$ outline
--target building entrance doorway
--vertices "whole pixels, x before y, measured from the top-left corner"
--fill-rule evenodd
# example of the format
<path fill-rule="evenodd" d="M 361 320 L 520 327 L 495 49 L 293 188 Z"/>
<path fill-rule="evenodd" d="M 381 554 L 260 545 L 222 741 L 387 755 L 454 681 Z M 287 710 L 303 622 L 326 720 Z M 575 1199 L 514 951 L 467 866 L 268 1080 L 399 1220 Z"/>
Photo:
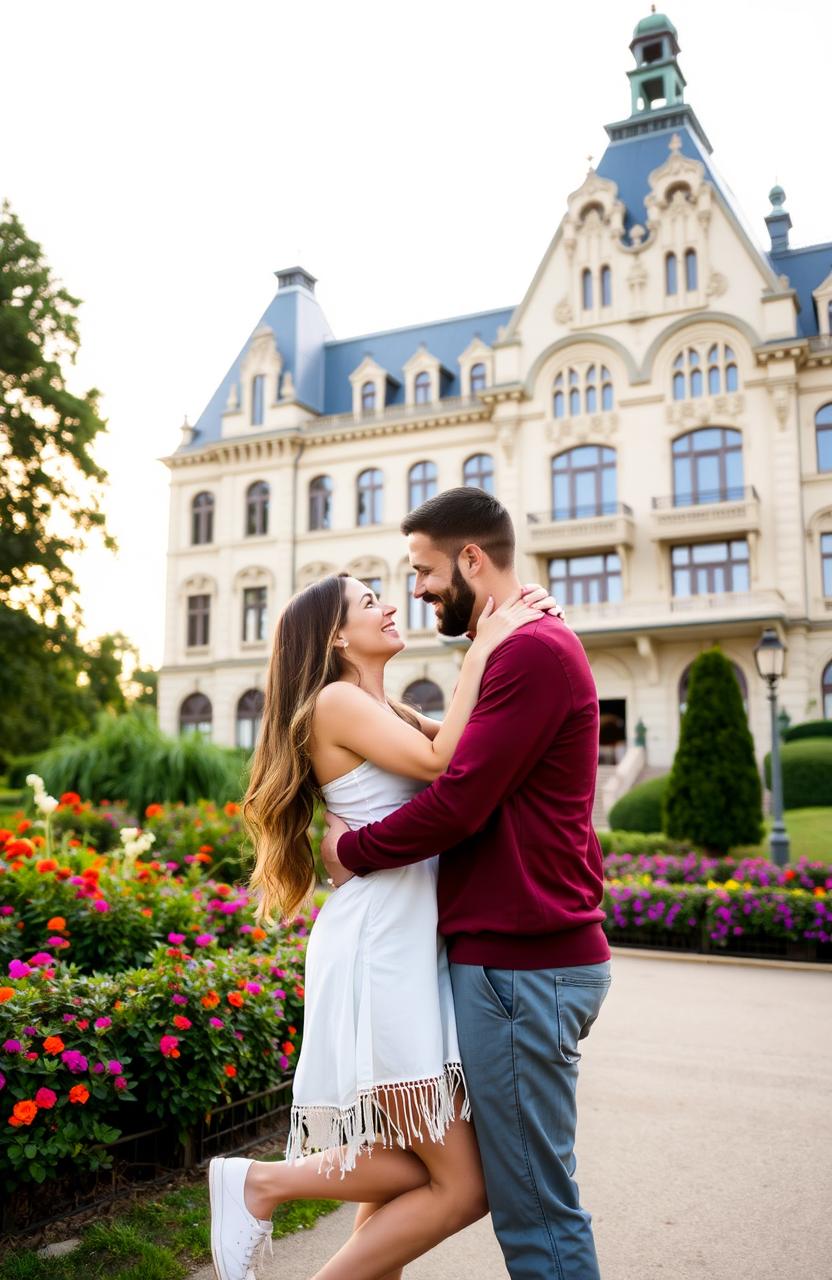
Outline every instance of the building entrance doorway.
<path fill-rule="evenodd" d="M 626 701 L 622 699 L 603 699 L 599 701 L 600 715 L 599 748 L 599 765 L 616 765 L 623 757 L 627 748 L 626 723 Z"/>

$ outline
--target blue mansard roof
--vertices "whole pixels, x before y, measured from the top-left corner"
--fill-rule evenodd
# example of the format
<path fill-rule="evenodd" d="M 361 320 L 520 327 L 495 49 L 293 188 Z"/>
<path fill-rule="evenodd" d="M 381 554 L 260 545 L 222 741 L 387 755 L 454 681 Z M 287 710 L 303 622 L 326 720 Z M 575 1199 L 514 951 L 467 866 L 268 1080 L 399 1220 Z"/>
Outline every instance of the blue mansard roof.
<path fill-rule="evenodd" d="M 404 366 L 423 344 L 442 366 L 441 397 L 461 395 L 458 358 L 477 336 L 488 346 L 496 340 L 498 328 L 507 324 L 514 308 L 504 308 L 340 340 L 334 339 L 315 296 L 303 287 L 280 288 L 246 341 L 196 423 L 192 443 L 179 449 L 180 453 L 221 439 L 222 418 L 232 386 L 240 381 L 240 364 L 254 334 L 264 324 L 273 330 L 283 359 L 283 369 L 291 372 L 298 401 L 324 415 L 352 412 L 352 388 L 349 377 L 367 355 L 390 374 L 387 404 L 404 404 Z"/>
<path fill-rule="evenodd" d="M 767 255 L 775 273 L 786 275 L 797 293 L 800 306 L 798 321 L 798 332 L 801 337 L 817 336 L 819 332 L 818 319 L 813 292 L 832 272 L 832 241 L 824 244 L 773 251 Z"/>

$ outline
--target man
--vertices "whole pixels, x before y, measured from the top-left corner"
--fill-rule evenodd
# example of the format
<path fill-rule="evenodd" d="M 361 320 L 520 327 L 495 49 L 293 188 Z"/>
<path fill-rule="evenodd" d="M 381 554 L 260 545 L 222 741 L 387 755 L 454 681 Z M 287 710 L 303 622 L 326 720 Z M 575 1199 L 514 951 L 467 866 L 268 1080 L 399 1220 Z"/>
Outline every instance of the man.
<path fill-rule="evenodd" d="M 446 773 L 387 819 L 352 832 L 332 814 L 321 851 L 334 882 L 439 855 L 439 926 L 448 943 L 460 1045 L 495 1228 L 512 1280 L 600 1280 L 590 1214 L 580 1207 L 574 1153 L 579 1044 L 595 1021 L 610 984 L 610 952 L 602 929 L 603 859 L 591 822 L 597 765 L 599 714 L 594 680 L 581 643 L 559 618 L 543 615 L 508 638 L 489 659 L 477 705 Z M 514 530 L 506 509 L 483 491 L 468 487 L 449 490 L 419 506 L 402 523 L 416 580 L 414 595 L 434 605 L 439 633 L 457 636 L 472 629 L 490 595 L 497 607 L 520 585 L 514 569 Z"/>

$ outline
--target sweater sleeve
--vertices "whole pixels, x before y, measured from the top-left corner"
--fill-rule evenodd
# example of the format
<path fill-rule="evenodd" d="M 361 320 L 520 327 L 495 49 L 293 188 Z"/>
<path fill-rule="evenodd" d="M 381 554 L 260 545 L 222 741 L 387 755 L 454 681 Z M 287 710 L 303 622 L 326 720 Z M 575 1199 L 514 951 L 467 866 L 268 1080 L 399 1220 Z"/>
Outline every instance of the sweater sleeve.
<path fill-rule="evenodd" d="M 480 697 L 447 770 L 425 790 L 383 820 L 343 834 L 336 847 L 341 864 L 358 875 L 422 861 L 455 846 L 481 829 L 501 802 L 521 785 L 570 712 L 573 697 L 568 676 L 557 654 L 545 642 L 526 632 L 518 631 L 495 651 L 483 677 Z"/>

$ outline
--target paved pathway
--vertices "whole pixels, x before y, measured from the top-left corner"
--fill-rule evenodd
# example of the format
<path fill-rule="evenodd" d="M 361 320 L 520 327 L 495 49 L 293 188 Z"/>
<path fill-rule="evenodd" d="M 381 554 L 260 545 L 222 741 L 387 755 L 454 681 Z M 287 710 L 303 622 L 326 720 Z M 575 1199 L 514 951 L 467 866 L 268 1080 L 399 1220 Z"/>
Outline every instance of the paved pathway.
<path fill-rule="evenodd" d="M 580 1084 L 577 1176 L 584 1205 L 592 1212 L 604 1280 L 832 1280 L 832 973 L 634 957 L 618 952 L 613 963 L 613 988 L 584 1048 Z M 486 1219 L 406 1268 L 406 1280 L 504 1280 L 507 1274 Z M 262 1280 L 307 1280 L 349 1233 L 352 1209 L 344 1207 L 310 1231 L 275 1244 L 274 1263 L 265 1269 Z M 193 1280 L 210 1280 L 210 1267 Z"/>

